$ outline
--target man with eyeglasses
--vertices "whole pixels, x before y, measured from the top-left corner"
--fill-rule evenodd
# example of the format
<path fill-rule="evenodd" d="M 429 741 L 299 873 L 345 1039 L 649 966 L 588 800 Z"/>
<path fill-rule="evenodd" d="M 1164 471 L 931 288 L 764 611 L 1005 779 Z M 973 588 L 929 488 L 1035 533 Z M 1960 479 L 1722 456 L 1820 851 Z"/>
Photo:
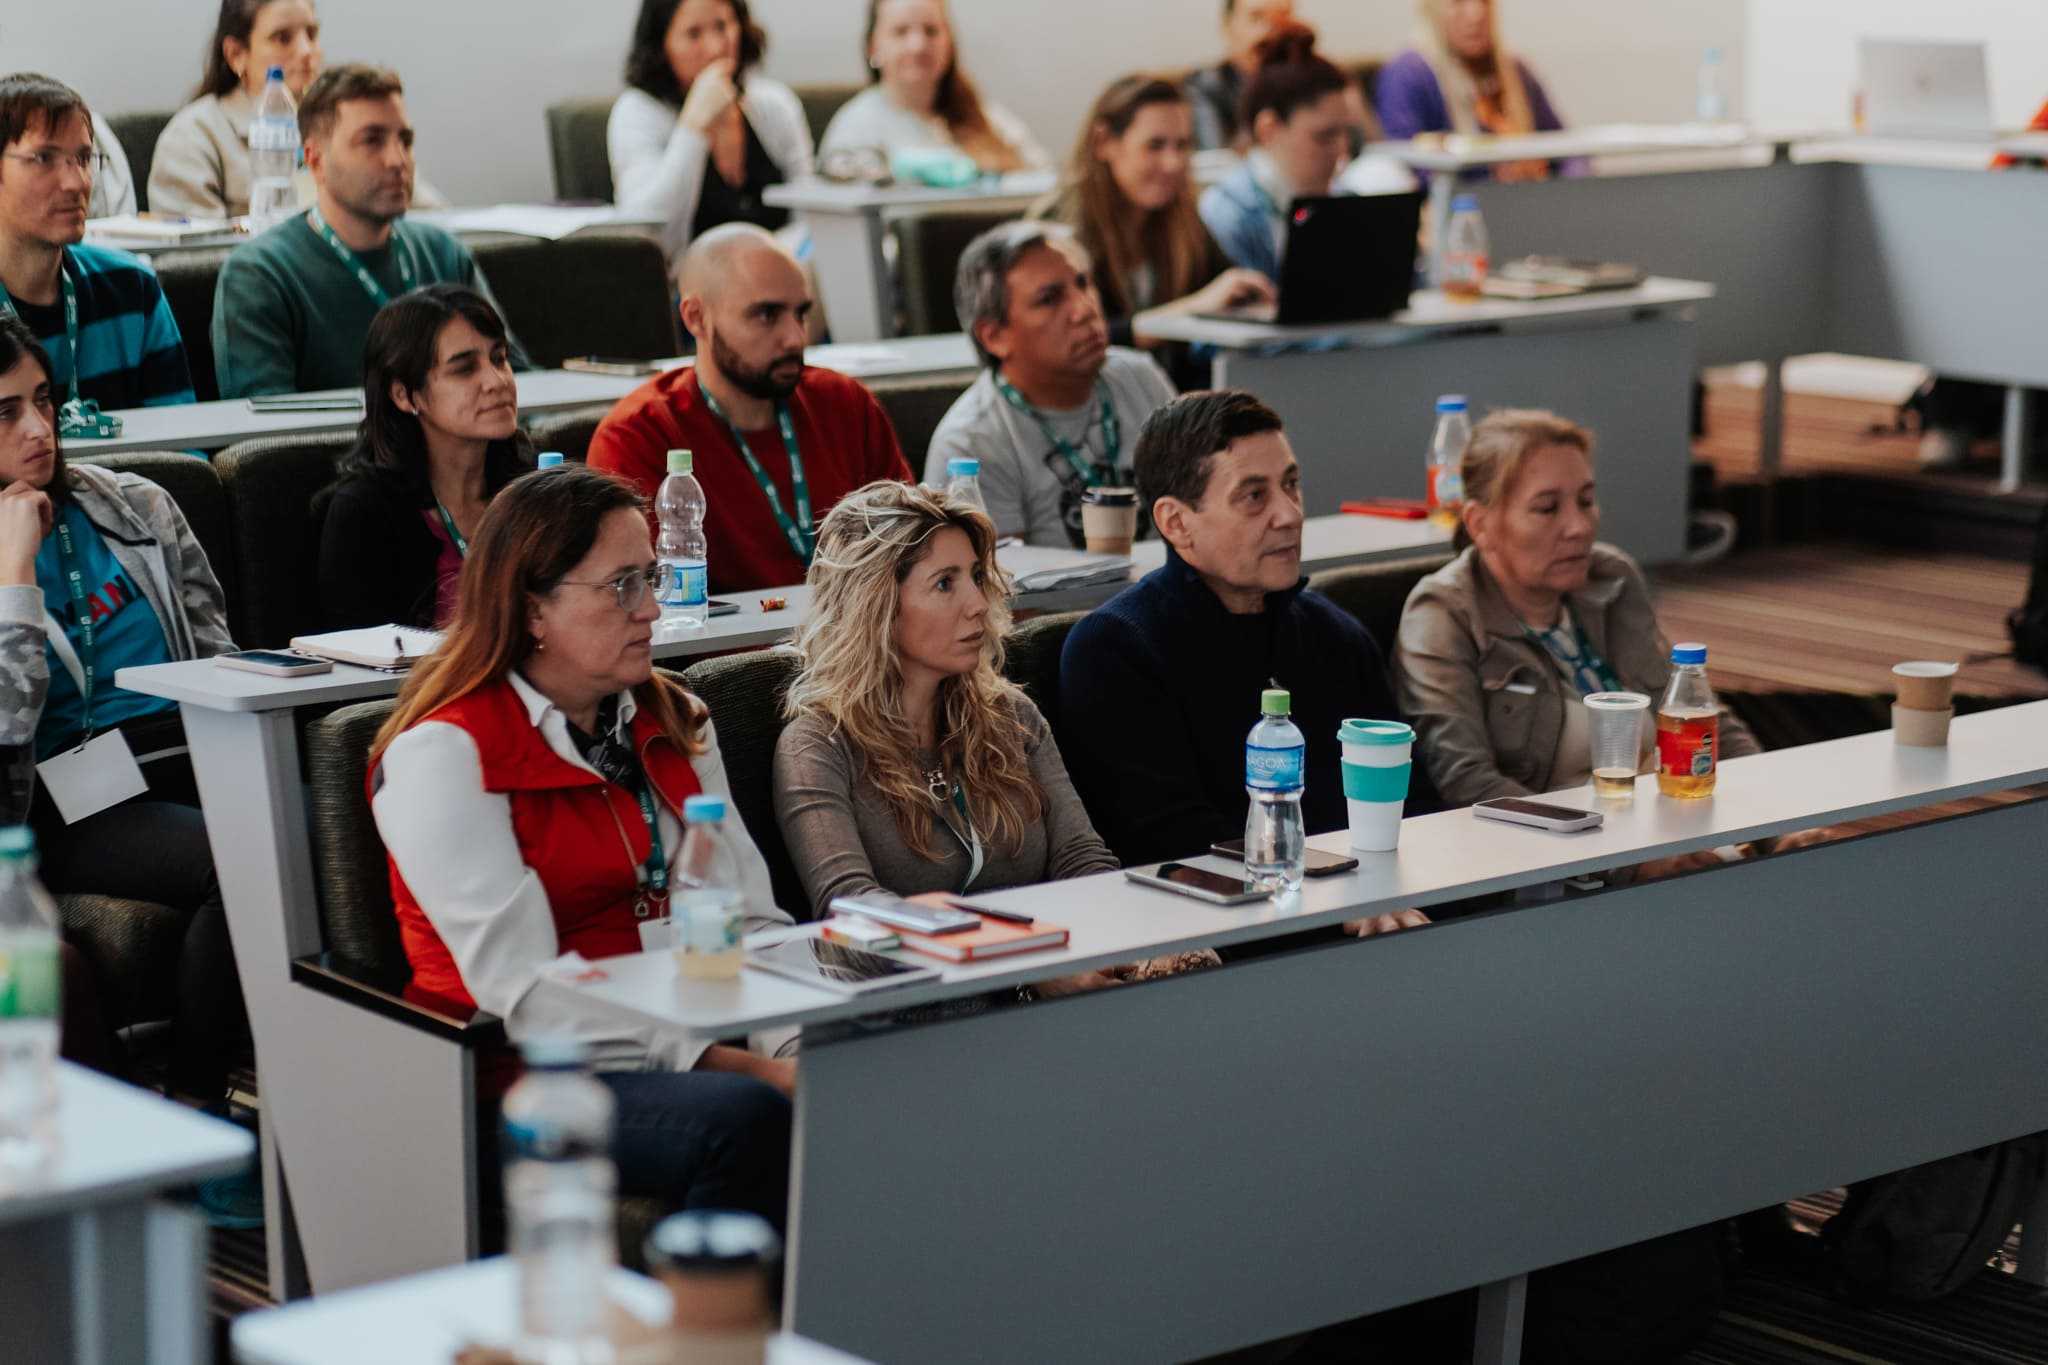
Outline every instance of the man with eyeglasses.
<path fill-rule="evenodd" d="M 220 395 L 225 398 L 355 387 L 361 383 L 364 347 L 371 320 L 386 303 L 423 285 L 461 283 L 496 303 L 470 251 L 442 228 L 405 219 L 415 191 L 414 135 L 397 73 L 360 64 L 326 68 L 307 88 L 297 112 L 307 166 L 316 187 L 316 203 L 233 251 L 218 276 L 211 333 Z M 513 368 L 528 369 L 528 362 L 515 337 L 506 338 Z"/>
<path fill-rule="evenodd" d="M 79 93 L 47 77 L 25 73 L 0 77 L 0 311 L 18 314 L 50 354 L 64 435 L 113 434 L 106 410 L 193 402 L 195 398 L 182 336 L 152 270 L 141 259 L 121 251 L 82 244 L 89 207 L 106 157 L 96 141 L 92 116 Z"/>

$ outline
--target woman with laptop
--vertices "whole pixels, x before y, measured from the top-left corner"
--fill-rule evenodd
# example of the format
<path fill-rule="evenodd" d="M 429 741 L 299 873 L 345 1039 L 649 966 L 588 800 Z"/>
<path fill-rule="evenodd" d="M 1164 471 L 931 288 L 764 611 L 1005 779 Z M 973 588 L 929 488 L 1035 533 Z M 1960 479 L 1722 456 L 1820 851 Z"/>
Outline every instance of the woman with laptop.
<path fill-rule="evenodd" d="M 1162 343 L 1144 331 L 1145 315 L 1206 314 L 1244 305 L 1274 303 L 1273 281 L 1255 271 L 1234 267 L 1199 216 L 1192 174 L 1194 115 L 1183 88 L 1155 76 L 1130 75 L 1113 82 L 1096 101 L 1078 137 L 1061 185 L 1031 209 L 1032 217 L 1059 221 L 1072 228 L 1090 256 L 1112 343 L 1151 349 L 1183 388 L 1205 386 L 1206 370 L 1190 363 L 1186 348 Z"/>

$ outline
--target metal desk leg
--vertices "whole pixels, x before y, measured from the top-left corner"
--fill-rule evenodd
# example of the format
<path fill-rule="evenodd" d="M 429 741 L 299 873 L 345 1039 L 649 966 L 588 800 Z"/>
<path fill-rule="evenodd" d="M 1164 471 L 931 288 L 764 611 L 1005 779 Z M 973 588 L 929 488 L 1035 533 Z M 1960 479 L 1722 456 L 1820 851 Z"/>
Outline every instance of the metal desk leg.
<path fill-rule="evenodd" d="M 1526 1303 L 1527 1276 L 1516 1277 L 1482 1286 L 1479 1291 L 1472 1357 L 1473 1365 L 1519 1365 L 1524 1315 Z"/>
<path fill-rule="evenodd" d="M 2023 484 L 2031 437 L 2032 415 L 2029 389 L 2015 384 L 2006 389 L 2001 450 L 2001 475 L 1997 490 L 2002 493 L 2017 492 Z"/>
<path fill-rule="evenodd" d="M 878 210 L 849 214 L 806 213 L 803 218 L 811 234 L 814 269 L 832 339 L 841 342 L 875 341 L 895 334 L 895 297 L 884 247 L 885 224 Z"/>

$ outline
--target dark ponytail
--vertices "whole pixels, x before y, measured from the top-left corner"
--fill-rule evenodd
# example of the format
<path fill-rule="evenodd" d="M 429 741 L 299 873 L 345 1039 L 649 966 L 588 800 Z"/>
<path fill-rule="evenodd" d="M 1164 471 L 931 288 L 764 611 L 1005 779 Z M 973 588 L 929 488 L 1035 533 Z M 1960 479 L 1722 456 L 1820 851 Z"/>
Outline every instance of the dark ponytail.
<path fill-rule="evenodd" d="M 1299 23 L 1285 24 L 1265 39 L 1256 48 L 1257 69 L 1245 89 L 1240 105 L 1239 124 L 1249 130 L 1260 111 L 1271 110 L 1284 123 L 1300 109 L 1347 88 L 1348 81 L 1341 69 L 1315 52 L 1315 31 Z"/>

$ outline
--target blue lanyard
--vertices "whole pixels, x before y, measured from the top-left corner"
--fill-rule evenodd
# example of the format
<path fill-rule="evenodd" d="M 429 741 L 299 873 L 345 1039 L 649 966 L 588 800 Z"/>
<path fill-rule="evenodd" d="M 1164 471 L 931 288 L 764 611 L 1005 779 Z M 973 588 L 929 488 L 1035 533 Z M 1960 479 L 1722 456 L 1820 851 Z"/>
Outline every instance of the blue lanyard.
<path fill-rule="evenodd" d="M 307 222 L 326 242 L 345 268 L 349 269 L 376 306 L 380 309 L 390 302 L 390 295 L 353 250 L 346 245 L 326 222 L 316 205 L 307 211 Z M 410 292 L 414 283 L 414 271 L 409 257 L 405 252 L 396 250 L 395 230 L 393 240 L 403 292 Z"/>
<path fill-rule="evenodd" d="M 1607 662 L 1592 647 L 1574 614 L 1571 621 L 1576 653 L 1569 653 L 1558 645 L 1556 637 L 1561 633 L 1556 629 L 1538 633 L 1524 623 L 1525 633 L 1561 664 L 1572 670 L 1576 689 L 1583 695 L 1590 695 L 1596 692 L 1625 690 Z"/>
<path fill-rule="evenodd" d="M 816 538 L 813 528 L 812 510 L 798 442 L 789 408 L 785 403 L 776 403 L 776 414 L 789 462 L 796 514 L 794 520 L 783 506 L 773 482 L 752 451 L 744 434 L 732 421 L 700 378 L 698 388 L 709 410 L 726 426 L 743 458 L 764 494 L 777 522 L 800 562 L 808 567 L 812 560 Z"/>
<path fill-rule="evenodd" d="M 102 413 L 99 403 L 83 400 L 81 394 L 81 358 L 79 344 L 79 315 L 76 285 L 64 266 L 68 258 L 60 249 L 59 274 L 64 310 L 66 344 L 70 365 L 69 398 L 59 411 L 59 436 L 90 438 L 118 436 L 122 430 L 121 419 Z M 0 283 L 0 316 L 20 316 L 4 285 Z"/>
<path fill-rule="evenodd" d="M 1009 405 L 1035 422 L 1048 442 L 1063 455 L 1086 486 L 1092 487 L 1102 485 L 1107 477 L 1115 477 L 1121 448 L 1120 424 L 1105 384 L 1098 380 L 1097 389 L 1100 405 L 1098 419 L 1104 445 L 1104 462 L 1099 466 L 1085 459 L 1072 443 L 1054 431 L 1043 415 L 1006 380 L 999 376 L 994 380 L 998 391 Z"/>
<path fill-rule="evenodd" d="M 650 848 L 648 856 L 637 874 L 642 893 L 636 900 L 635 910 L 636 918 L 646 918 L 649 899 L 659 904 L 665 916 L 668 897 L 669 874 L 659 828 L 658 813 L 652 794 L 652 777 L 642 768 L 636 794 L 641 812 L 648 829 Z"/>
<path fill-rule="evenodd" d="M 82 740 L 92 736 L 92 705 L 95 686 L 97 653 L 95 622 L 69 526 L 60 510 L 55 526 L 61 568 L 66 580 L 74 617 L 79 633 L 77 648 L 82 676 Z"/>

